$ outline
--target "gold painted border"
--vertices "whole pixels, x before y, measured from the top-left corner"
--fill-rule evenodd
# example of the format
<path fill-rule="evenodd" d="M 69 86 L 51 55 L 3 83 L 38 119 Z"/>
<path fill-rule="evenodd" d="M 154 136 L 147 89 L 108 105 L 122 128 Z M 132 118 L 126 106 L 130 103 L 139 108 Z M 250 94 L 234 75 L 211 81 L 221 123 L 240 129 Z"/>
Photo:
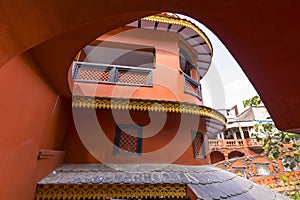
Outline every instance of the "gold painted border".
<path fill-rule="evenodd" d="M 44 185 L 42 184 L 37 186 L 36 195 L 36 200 L 43 200 L 47 199 L 58 200 L 62 199 L 66 200 L 81 199 L 109 199 L 113 198 L 117 199 L 127 199 L 132 198 L 136 199 L 143 198 L 187 198 L 187 194 L 186 185 L 180 184 L 46 184 Z"/>
<path fill-rule="evenodd" d="M 144 111 L 165 112 L 184 113 L 188 114 L 199 115 L 204 117 L 208 117 L 216 120 L 220 122 L 226 127 L 226 118 L 222 114 L 217 111 L 207 107 L 189 103 L 184 103 L 169 101 L 148 100 L 136 99 L 132 99 L 116 98 L 112 99 L 108 98 L 90 97 L 84 96 L 73 96 L 72 107 L 83 108 L 90 108 L 107 109 L 130 110 Z"/>
<path fill-rule="evenodd" d="M 162 16 L 154 15 L 152 16 L 150 16 L 142 18 L 142 20 L 144 20 L 156 22 L 171 24 L 173 24 L 187 27 L 193 30 L 202 37 L 207 44 L 210 50 L 211 56 L 213 52 L 213 50 L 212 45 L 210 41 L 206 35 L 205 33 L 192 23 L 186 20 L 182 19 L 171 18 Z"/>

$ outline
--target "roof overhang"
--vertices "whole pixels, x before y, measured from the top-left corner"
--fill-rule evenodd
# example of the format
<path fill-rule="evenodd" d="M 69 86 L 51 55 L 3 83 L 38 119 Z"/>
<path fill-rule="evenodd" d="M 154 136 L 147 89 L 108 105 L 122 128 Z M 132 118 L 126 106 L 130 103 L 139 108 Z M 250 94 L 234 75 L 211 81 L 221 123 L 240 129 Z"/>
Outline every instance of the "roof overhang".
<path fill-rule="evenodd" d="M 36 195 L 36 199 L 60 199 L 91 198 L 99 199 L 114 198 L 178 198 L 195 197 L 191 199 L 226 199 L 232 197 L 238 199 L 289 199 L 269 189 L 214 166 L 187 166 L 171 164 L 111 164 L 107 165 L 101 164 L 65 164 L 57 169 L 38 183 Z"/>
<path fill-rule="evenodd" d="M 212 61 L 213 49 L 212 45 L 210 41 L 204 32 L 194 24 L 186 19 L 182 19 L 178 17 L 162 15 L 155 15 L 147 17 L 141 19 L 128 24 L 126 26 L 156 31 L 160 31 L 171 32 L 180 34 L 187 43 L 196 53 L 196 62 L 197 62 L 196 66 L 199 76 L 200 80 L 206 73 L 210 66 Z"/>

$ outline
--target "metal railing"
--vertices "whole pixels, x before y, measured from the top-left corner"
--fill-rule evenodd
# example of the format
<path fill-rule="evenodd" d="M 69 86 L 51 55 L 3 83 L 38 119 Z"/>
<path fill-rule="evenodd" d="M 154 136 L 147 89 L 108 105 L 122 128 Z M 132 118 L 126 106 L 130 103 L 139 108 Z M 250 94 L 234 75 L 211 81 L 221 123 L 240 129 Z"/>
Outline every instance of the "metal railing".
<path fill-rule="evenodd" d="M 105 64 L 101 64 L 81 62 L 74 62 L 73 74 L 73 80 L 76 82 L 102 83 L 119 84 L 137 86 L 153 86 L 152 79 L 152 69 L 125 66 L 121 66 Z"/>
<path fill-rule="evenodd" d="M 198 97 L 201 101 L 202 99 L 200 88 L 200 84 L 194 80 L 189 76 L 187 74 L 183 73 L 184 81 L 184 92 L 187 93 L 188 93 L 197 97 Z"/>

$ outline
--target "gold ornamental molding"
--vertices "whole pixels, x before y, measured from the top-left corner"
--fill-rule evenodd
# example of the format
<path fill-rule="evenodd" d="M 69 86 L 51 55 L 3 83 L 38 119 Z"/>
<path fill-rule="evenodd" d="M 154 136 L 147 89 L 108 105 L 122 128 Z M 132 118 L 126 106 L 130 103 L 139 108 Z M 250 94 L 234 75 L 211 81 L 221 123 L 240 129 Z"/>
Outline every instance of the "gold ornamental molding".
<path fill-rule="evenodd" d="M 192 23 L 186 20 L 182 19 L 167 17 L 162 16 L 158 15 L 152 15 L 154 16 L 150 16 L 142 18 L 142 20 L 150 21 L 155 22 L 165 23 L 169 24 L 173 24 L 187 27 L 193 30 L 194 31 L 203 38 L 203 39 L 207 44 L 210 50 L 211 56 L 213 52 L 213 49 L 210 41 L 206 35 L 205 34 L 205 33 Z"/>
<path fill-rule="evenodd" d="M 214 119 L 220 122 L 226 127 L 226 118 L 220 113 L 210 108 L 190 103 L 182 103 L 170 101 L 147 100 L 137 99 L 113 98 L 115 99 L 105 98 L 94 97 L 80 96 L 73 96 L 72 107 L 81 108 L 87 108 L 106 109 L 129 110 L 143 111 L 166 112 L 181 113 L 197 115 Z"/>
<path fill-rule="evenodd" d="M 154 185 L 148 184 L 91 184 L 46 184 L 44 185 L 38 185 L 36 192 L 36 200 L 47 200 L 45 199 L 57 200 L 90 199 L 129 199 L 152 198 L 187 198 L 186 185 L 180 184 L 158 184 Z"/>

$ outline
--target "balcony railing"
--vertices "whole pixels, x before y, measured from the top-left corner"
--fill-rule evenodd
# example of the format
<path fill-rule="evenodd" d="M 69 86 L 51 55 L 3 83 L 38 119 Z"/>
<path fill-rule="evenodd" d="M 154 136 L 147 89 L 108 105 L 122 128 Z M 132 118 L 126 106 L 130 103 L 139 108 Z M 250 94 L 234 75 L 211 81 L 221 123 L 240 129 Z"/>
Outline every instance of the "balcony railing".
<path fill-rule="evenodd" d="M 102 83 L 130 85 L 137 86 L 152 86 L 152 69 L 133 67 L 125 66 L 121 66 L 100 64 L 81 62 L 74 62 L 73 75 L 73 80 L 76 82 Z"/>
<path fill-rule="evenodd" d="M 215 139 L 211 140 L 208 140 L 208 143 L 211 150 L 213 147 L 222 147 L 223 145 L 223 140 L 219 139 Z"/>
<path fill-rule="evenodd" d="M 200 84 L 194 80 L 189 76 L 187 74 L 183 74 L 184 80 L 184 92 L 187 93 L 188 93 L 197 97 L 201 100 L 202 100 L 202 98 L 200 88 Z"/>
<path fill-rule="evenodd" d="M 259 142 L 255 139 L 257 138 L 248 138 L 246 139 L 216 139 L 208 140 L 209 145 L 210 149 L 212 149 L 216 147 L 220 148 L 225 147 L 251 147 L 255 146 L 258 147 L 258 146 L 260 147 L 264 144 L 261 142 Z"/>
<path fill-rule="evenodd" d="M 261 146 L 263 145 L 263 142 L 259 141 L 258 142 L 256 138 L 247 138 L 246 141 L 247 141 L 247 145 L 250 147 Z"/>

